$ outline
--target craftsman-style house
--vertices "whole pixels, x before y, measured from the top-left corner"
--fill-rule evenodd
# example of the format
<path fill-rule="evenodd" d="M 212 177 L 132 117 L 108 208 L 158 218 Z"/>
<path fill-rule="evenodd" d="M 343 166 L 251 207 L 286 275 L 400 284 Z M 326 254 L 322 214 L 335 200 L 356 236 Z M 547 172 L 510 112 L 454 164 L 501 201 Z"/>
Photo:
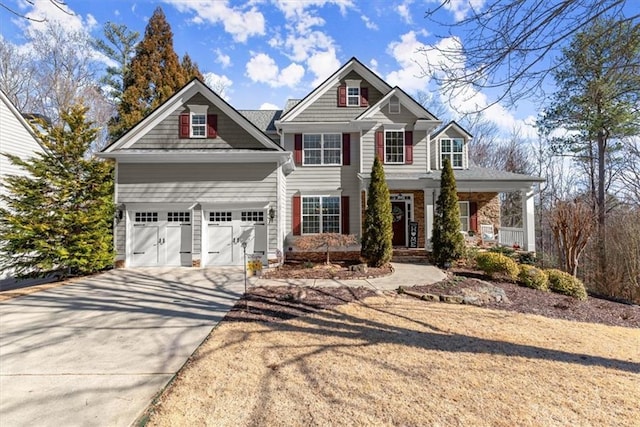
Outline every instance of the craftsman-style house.
<path fill-rule="evenodd" d="M 444 124 L 397 86 L 393 88 L 354 57 L 301 100 L 289 100 L 283 111 L 237 111 L 197 79 L 192 81 L 100 154 L 116 161 L 116 201 L 118 209 L 115 228 L 117 264 L 129 266 L 201 266 L 242 264 L 244 252 L 262 254 L 263 263 L 293 249 L 297 235 L 331 232 L 360 235 L 371 168 L 376 155 L 383 161 L 393 207 L 393 247 L 429 249 L 434 210 L 443 159 L 451 159 L 459 192 L 462 232 L 519 246 L 528 251 L 535 251 L 534 232 L 533 187 L 541 178 L 475 167 L 469 162 L 468 145 L 472 136 L 455 122 Z M 522 229 L 501 228 L 499 192 L 522 191 Z"/>

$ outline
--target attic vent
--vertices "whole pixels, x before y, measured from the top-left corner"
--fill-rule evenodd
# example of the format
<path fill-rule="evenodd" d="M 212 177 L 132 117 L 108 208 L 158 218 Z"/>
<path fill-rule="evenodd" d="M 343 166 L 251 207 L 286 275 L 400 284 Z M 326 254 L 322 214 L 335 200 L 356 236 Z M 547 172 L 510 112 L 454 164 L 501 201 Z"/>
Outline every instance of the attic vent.
<path fill-rule="evenodd" d="M 400 101 L 398 97 L 396 96 L 392 96 L 389 100 L 389 113 L 392 114 L 399 114 L 401 111 Z"/>

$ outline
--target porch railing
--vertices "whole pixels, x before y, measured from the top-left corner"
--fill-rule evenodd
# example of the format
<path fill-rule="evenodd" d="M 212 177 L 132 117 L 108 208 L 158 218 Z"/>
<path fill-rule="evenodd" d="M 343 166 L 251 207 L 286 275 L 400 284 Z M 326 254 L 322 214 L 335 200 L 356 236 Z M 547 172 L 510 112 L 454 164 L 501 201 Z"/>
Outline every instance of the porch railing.
<path fill-rule="evenodd" d="M 513 247 L 516 244 L 523 248 L 524 244 L 524 231 L 522 228 L 500 227 L 498 235 L 498 241 L 500 245 Z"/>

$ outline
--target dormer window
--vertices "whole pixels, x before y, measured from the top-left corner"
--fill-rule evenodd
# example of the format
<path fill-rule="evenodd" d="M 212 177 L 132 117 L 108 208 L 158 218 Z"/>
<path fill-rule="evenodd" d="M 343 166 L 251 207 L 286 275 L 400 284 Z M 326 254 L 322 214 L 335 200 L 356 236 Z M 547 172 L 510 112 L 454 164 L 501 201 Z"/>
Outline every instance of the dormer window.
<path fill-rule="evenodd" d="M 400 101 L 398 97 L 396 96 L 392 96 L 389 100 L 389 113 L 392 114 L 399 114 L 401 111 Z"/>
<path fill-rule="evenodd" d="M 460 138 L 446 138 L 441 140 L 441 165 L 444 164 L 444 159 L 449 157 L 451 164 L 452 168 L 456 168 L 459 169 L 463 168 L 463 154 L 464 140 Z"/>

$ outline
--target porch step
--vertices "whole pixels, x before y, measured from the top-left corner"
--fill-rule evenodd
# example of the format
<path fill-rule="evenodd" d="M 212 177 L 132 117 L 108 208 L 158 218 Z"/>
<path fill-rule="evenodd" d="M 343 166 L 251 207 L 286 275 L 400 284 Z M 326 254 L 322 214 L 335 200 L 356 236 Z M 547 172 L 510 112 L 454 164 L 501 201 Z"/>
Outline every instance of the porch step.
<path fill-rule="evenodd" d="M 429 263 L 429 253 L 423 248 L 417 248 L 415 249 L 394 249 L 391 262 L 410 263 Z"/>

